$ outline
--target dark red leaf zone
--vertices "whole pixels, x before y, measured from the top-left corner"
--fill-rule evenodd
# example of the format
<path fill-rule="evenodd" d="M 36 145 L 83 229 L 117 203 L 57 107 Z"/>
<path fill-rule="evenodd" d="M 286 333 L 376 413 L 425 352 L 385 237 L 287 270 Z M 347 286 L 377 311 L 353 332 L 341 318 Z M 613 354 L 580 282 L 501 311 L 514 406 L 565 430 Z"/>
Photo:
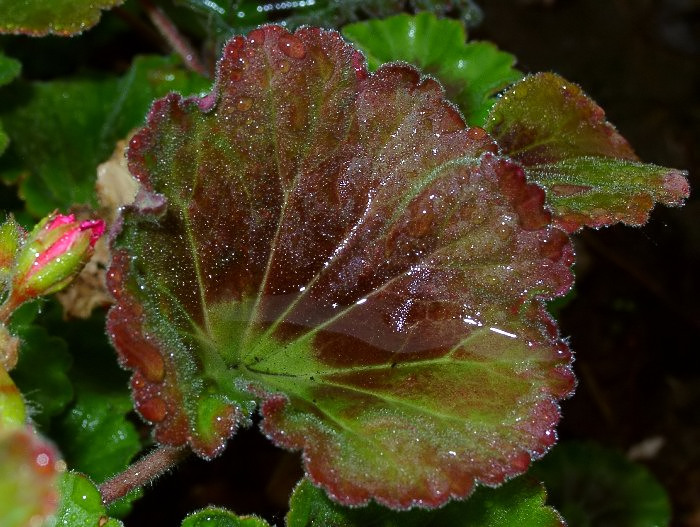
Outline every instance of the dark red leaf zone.
<path fill-rule="evenodd" d="M 132 387 L 138 412 L 154 424 L 157 440 L 173 445 L 188 444 L 205 458 L 216 454 L 253 409 L 254 399 L 263 400 L 264 430 L 278 445 L 303 450 L 308 475 L 340 502 L 357 506 L 371 499 L 392 507 L 435 506 L 468 494 L 476 481 L 494 485 L 524 470 L 553 443 L 559 414 L 556 401 L 572 391 L 571 355 L 540 303 L 570 288 L 572 253 L 567 234 L 550 226 L 542 189 L 527 182 L 520 166 L 497 156 L 496 144 L 482 128 L 468 129 L 437 83 L 406 65 L 388 65 L 369 76 L 361 55 L 333 32 L 308 27 L 294 33 L 269 25 L 226 44 L 213 94 L 199 100 L 171 95 L 153 104 L 147 126 L 130 142 L 129 166 L 144 188 L 135 205 L 123 213 L 123 228 L 113 239 L 114 257 L 108 279 L 117 303 L 109 315 L 108 330 L 125 366 L 133 370 Z"/>

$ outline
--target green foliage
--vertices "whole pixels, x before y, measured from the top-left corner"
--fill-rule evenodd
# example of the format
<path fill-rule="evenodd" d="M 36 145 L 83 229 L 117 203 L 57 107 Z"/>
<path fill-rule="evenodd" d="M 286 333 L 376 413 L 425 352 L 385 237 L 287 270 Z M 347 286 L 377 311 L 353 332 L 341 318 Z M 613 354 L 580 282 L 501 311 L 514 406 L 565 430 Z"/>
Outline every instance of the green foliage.
<path fill-rule="evenodd" d="M 28 403 L 32 419 L 44 429 L 48 429 L 50 419 L 63 411 L 73 398 L 73 388 L 68 376 L 72 361 L 66 342 L 61 338 L 50 334 L 44 325 L 37 320 L 40 302 L 32 302 L 24 305 L 13 314 L 10 330 L 20 338 L 21 349 L 17 366 L 11 373 L 13 379 L 24 395 Z"/>
<path fill-rule="evenodd" d="M 663 488 L 643 466 L 629 461 L 620 453 L 594 444 L 574 443 L 562 443 L 554 448 L 546 458 L 534 465 L 531 474 L 535 477 L 542 479 L 549 490 L 550 500 L 563 515 L 569 527 L 653 527 L 670 525 L 671 511 L 669 500 Z"/>
<path fill-rule="evenodd" d="M 224 509 L 209 507 L 209 508 L 198 511 L 187 517 L 182 523 L 182 527 L 270 527 L 268 522 L 256 517 L 240 517 L 231 512 Z"/>
<path fill-rule="evenodd" d="M 17 366 L 11 373 L 13 379 L 27 399 L 32 419 L 40 425 L 46 428 L 50 419 L 63 411 L 73 398 L 73 389 L 67 373 L 72 361 L 65 342 L 61 338 L 50 335 L 45 328 L 39 325 L 31 325 L 20 329 L 16 332 L 22 343 Z"/>
<path fill-rule="evenodd" d="M 418 67 L 422 72 L 435 76 L 445 88 L 448 98 L 458 105 L 469 125 L 482 126 L 495 99 L 494 94 L 522 77 L 522 73 L 512 67 L 516 59 L 512 55 L 498 50 L 495 45 L 488 42 L 466 42 L 465 26 L 458 21 L 450 19 L 439 19 L 429 12 L 414 16 L 403 14 L 381 20 L 372 20 L 343 27 L 342 34 L 366 54 L 369 68 L 374 70 L 384 63 L 394 61 L 405 61 Z"/>
<path fill-rule="evenodd" d="M 5 56 L 0 49 L 0 87 L 1 87 L 9 83 L 17 77 L 21 70 L 21 63 L 15 59 Z M 9 139 L 2 126 L 2 122 L 0 122 L 0 155 L 2 155 L 6 148 L 9 142 Z"/>
<path fill-rule="evenodd" d="M 667 205 L 680 205 L 688 195 L 689 188 L 685 172 L 641 163 L 628 143 L 605 118 L 603 110 L 583 93 L 579 87 L 554 74 L 542 73 L 529 76 L 514 86 L 500 98 L 492 110 L 485 128 L 494 136 L 503 152 L 519 162 L 525 169 L 529 179 L 546 188 L 547 203 L 553 212 L 556 223 L 572 233 L 584 226 L 596 227 L 621 222 L 636 225 L 644 224 L 652 207 L 659 201 Z"/>
<path fill-rule="evenodd" d="M 118 304 L 110 311 L 108 331 L 125 364 L 136 371 L 132 385 L 138 411 L 154 424 L 157 440 L 176 445 L 187 443 L 204 458 L 217 454 L 238 425 L 245 424 L 257 400 L 262 403 L 263 429 L 273 441 L 288 448 L 305 449 L 306 470 L 340 502 L 358 505 L 373 499 L 392 507 L 436 506 L 469 493 L 477 481 L 494 485 L 522 471 L 553 442 L 558 412 L 555 401 L 569 393 L 573 384 L 567 347 L 559 338 L 538 298 L 562 295 L 570 285 L 571 250 L 563 233 L 549 228 L 540 188 L 526 184 L 516 165 L 494 155 L 495 146 L 482 130 L 468 130 L 433 80 L 423 80 L 408 66 L 388 66 L 369 76 L 357 52 L 334 33 L 308 29 L 291 34 L 279 27 L 267 27 L 232 41 L 224 51 L 214 97 L 188 101 L 172 95 L 154 104 L 147 127 L 131 139 L 129 167 L 150 191 L 124 214 L 123 231 L 114 244 L 111 287 Z"/>
<path fill-rule="evenodd" d="M 449 13 L 457 17 L 468 26 L 476 25 L 481 19 L 481 11 L 472 0 L 315 0 L 300 2 L 262 2 L 250 0 L 177 0 L 175 3 L 183 6 L 199 15 L 200 24 L 205 28 L 205 33 L 215 42 L 214 49 L 220 50 L 226 40 L 236 34 L 245 34 L 265 22 L 279 23 L 292 30 L 305 25 L 329 28 L 339 28 L 346 24 L 369 18 L 380 18 L 399 13 L 407 8 L 417 11 L 427 11 L 439 16 Z"/>
<path fill-rule="evenodd" d="M 0 160 L 0 178 L 13 183 L 21 174 L 20 191 L 29 211 L 38 216 L 44 215 L 58 208 L 64 210 L 76 204 L 95 205 L 94 186 L 97 165 L 109 158 L 118 140 L 122 139 L 141 122 L 153 99 L 172 91 L 188 94 L 196 93 L 208 87 L 209 82 L 198 75 L 184 71 L 175 57 L 137 57 L 129 70 L 122 78 L 75 78 L 45 82 L 17 82 L 7 88 L 5 100 L 0 112 L 12 141 L 7 155 Z"/>
<path fill-rule="evenodd" d="M 125 0 L 52 0 L 48 2 L 41 0 L 23 0 L 19 3 L 15 0 L 0 0 L 0 33 L 26 34 L 36 36 L 42 36 L 50 33 L 67 36 L 79 33 L 95 25 L 99 20 L 101 11 L 121 4 Z"/>
<path fill-rule="evenodd" d="M 479 488 L 468 500 L 451 502 L 437 511 L 429 511 L 418 509 L 407 511 L 393 511 L 374 504 L 364 508 L 347 508 L 339 505 L 328 498 L 323 491 L 315 487 L 306 479 L 302 480 L 293 493 L 290 503 L 290 511 L 287 517 L 287 527 L 427 527 L 432 526 L 469 527 L 559 527 L 563 525 L 561 518 L 553 508 L 545 506 L 545 491 L 541 486 L 519 477 L 497 489 Z"/>
<path fill-rule="evenodd" d="M 84 475 L 73 472 L 66 472 L 60 476 L 59 490 L 60 500 L 54 523 L 59 526 L 77 526 L 123 527 L 122 522 L 113 518 L 109 518 L 101 499 L 100 493 L 93 483 Z"/>

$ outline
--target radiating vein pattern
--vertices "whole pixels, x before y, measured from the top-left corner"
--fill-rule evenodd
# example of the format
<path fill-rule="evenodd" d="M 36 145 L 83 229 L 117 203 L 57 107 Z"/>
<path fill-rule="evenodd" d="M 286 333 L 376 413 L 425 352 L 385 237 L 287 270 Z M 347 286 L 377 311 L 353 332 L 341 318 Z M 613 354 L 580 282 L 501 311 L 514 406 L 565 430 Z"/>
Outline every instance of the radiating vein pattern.
<path fill-rule="evenodd" d="M 554 442 L 559 400 L 572 391 L 571 355 L 540 303 L 569 289 L 572 253 L 567 235 L 551 225 L 541 188 L 528 184 L 519 165 L 498 156 L 496 145 L 482 128 L 467 128 L 437 83 L 406 65 L 386 65 L 369 75 L 361 55 L 334 32 L 305 27 L 292 34 L 279 26 L 266 26 L 226 44 L 213 93 L 198 100 L 171 95 L 153 104 L 146 127 L 133 137 L 128 166 L 143 186 L 135 205 L 123 213 L 121 231 L 114 236 L 109 282 L 117 302 L 109 316 L 109 331 L 123 364 L 133 370 L 132 387 L 138 411 L 153 424 L 157 441 L 175 445 L 187 444 L 205 458 L 218 454 L 238 426 L 247 424 L 257 404 L 261 407 L 263 431 L 280 446 L 303 450 L 308 476 L 342 504 L 361 504 L 371 499 L 393 507 L 438 506 L 452 497 L 465 497 L 477 482 L 496 484 L 524 470 Z"/>

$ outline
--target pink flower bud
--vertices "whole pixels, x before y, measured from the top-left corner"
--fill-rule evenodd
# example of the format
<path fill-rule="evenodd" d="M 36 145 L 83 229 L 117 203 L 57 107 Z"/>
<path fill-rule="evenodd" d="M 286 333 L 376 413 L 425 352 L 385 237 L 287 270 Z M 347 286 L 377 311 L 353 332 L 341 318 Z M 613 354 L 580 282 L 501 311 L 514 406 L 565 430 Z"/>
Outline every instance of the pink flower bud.
<path fill-rule="evenodd" d="M 104 231 L 105 226 L 103 220 L 88 220 L 80 222 L 76 221 L 74 215 L 62 215 L 54 213 L 37 224 L 20 250 L 15 263 L 11 297 L 17 305 L 31 298 L 56 292 L 67 285 L 82 268 L 92 255 L 94 246 Z"/>

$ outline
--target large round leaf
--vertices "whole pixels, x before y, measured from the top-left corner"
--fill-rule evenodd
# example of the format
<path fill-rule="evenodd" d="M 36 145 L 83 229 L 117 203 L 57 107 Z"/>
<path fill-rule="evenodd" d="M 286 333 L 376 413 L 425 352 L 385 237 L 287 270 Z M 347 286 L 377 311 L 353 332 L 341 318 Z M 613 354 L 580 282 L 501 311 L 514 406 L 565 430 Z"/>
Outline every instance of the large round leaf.
<path fill-rule="evenodd" d="M 113 242 L 114 260 L 108 275 L 117 302 L 109 315 L 109 333 L 125 365 L 135 371 L 131 382 L 138 411 L 155 425 L 155 438 L 171 445 L 188 444 L 203 457 L 217 455 L 239 424 L 247 424 L 256 404 L 261 402 L 264 432 L 280 446 L 304 450 L 305 466 L 310 478 L 343 504 L 363 504 L 371 498 L 391 507 L 436 506 L 471 493 L 475 480 L 492 485 L 523 471 L 554 442 L 559 399 L 572 391 L 571 355 L 539 302 L 569 289 L 572 254 L 566 234 L 550 226 L 541 189 L 527 183 L 520 167 L 495 155 L 496 146 L 481 128 L 467 129 L 438 84 L 405 65 L 386 66 L 369 75 L 362 56 L 333 32 L 310 28 L 291 34 L 279 26 L 268 26 L 227 43 L 213 94 L 200 99 L 171 95 L 154 104 L 146 127 L 131 140 L 128 165 L 143 187 L 135 205 L 126 211 Z"/>

